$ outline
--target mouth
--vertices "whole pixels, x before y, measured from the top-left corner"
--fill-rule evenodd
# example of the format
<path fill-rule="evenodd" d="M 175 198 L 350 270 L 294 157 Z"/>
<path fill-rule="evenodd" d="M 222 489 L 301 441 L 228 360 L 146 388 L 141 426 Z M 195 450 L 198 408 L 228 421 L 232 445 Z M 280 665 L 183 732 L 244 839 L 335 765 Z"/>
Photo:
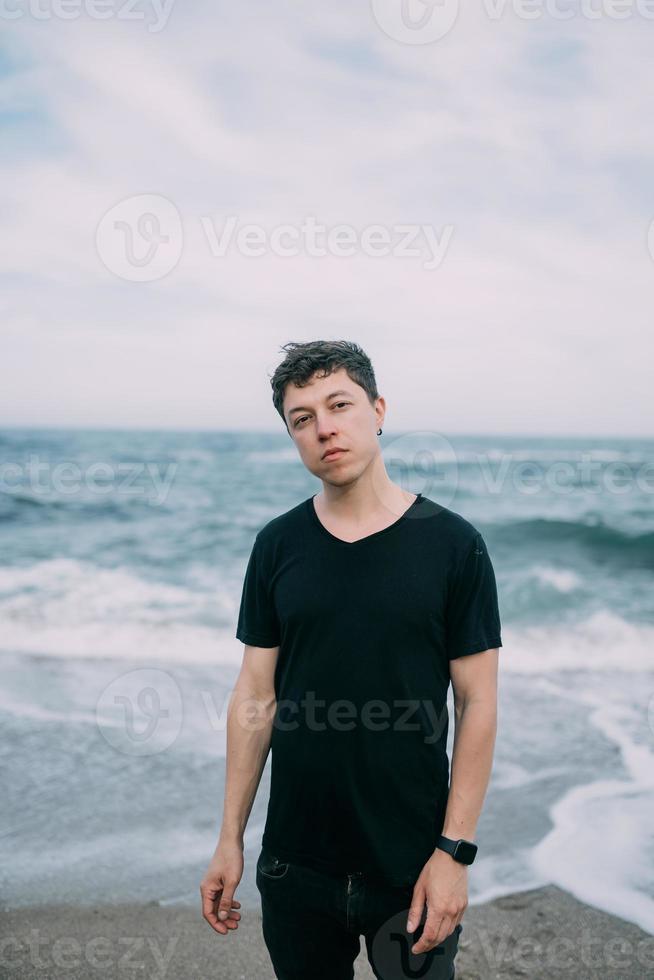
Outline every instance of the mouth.
<path fill-rule="evenodd" d="M 337 449 L 329 452 L 323 456 L 323 461 L 327 461 L 334 460 L 339 458 L 345 454 L 346 450 Z"/>

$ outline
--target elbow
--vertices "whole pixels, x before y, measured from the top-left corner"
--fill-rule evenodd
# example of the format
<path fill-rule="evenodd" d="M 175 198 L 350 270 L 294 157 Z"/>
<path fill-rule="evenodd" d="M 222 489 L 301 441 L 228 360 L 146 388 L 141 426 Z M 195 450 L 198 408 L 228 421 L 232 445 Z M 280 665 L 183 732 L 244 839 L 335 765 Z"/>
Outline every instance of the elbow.
<path fill-rule="evenodd" d="M 457 720 L 461 719 L 466 712 L 474 712 L 475 717 L 486 719 L 489 724 L 497 725 L 497 716 L 498 712 L 496 695 L 486 692 L 482 694 L 478 692 L 466 694 L 460 694 L 454 698 L 454 712 Z"/>
<path fill-rule="evenodd" d="M 272 720 L 275 714 L 277 702 L 275 690 L 265 686 L 260 686 L 245 682 L 239 682 L 235 687 L 232 702 L 239 715 L 245 719 L 249 718 L 264 717 L 268 720 Z"/>

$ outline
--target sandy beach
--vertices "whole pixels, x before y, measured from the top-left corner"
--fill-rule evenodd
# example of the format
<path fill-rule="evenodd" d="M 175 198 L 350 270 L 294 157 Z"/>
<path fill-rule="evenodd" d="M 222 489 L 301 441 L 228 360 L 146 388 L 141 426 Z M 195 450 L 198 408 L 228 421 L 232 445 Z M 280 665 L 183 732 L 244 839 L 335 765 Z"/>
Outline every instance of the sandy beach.
<path fill-rule="evenodd" d="M 199 908 L 163 907 L 155 902 L 79 908 L 61 904 L 3 911 L 0 977 L 21 980 L 50 978 L 76 980 L 141 977 L 175 980 L 273 980 L 274 975 L 262 936 L 259 908 L 243 906 L 240 927 L 226 936 L 219 936 L 203 921 Z M 526 977 L 533 980 L 567 977 L 579 980 L 637 980 L 654 975 L 654 937 L 635 925 L 580 902 L 552 884 L 467 908 L 457 959 L 457 980 L 506 980 Z M 362 949 L 355 965 L 355 980 L 373 980 L 362 938 Z"/>

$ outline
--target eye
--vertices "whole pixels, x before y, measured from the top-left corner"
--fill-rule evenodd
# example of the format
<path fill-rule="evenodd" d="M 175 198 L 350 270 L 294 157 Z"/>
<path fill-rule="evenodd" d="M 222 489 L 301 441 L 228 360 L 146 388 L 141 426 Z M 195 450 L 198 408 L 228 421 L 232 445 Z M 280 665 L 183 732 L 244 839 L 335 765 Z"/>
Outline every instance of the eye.
<path fill-rule="evenodd" d="M 334 403 L 332 407 L 337 408 L 341 406 L 351 405 L 352 403 L 348 401 L 343 401 L 336 403 Z M 294 424 L 295 429 L 296 428 L 309 417 L 307 415 L 302 417 L 298 418 Z"/>

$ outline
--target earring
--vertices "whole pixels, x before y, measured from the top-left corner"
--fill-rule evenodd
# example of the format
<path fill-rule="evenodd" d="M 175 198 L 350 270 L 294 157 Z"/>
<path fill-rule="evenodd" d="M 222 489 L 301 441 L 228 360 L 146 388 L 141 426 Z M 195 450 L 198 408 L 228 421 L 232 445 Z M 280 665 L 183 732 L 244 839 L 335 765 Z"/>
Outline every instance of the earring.
<path fill-rule="evenodd" d="M 377 433 L 377 434 L 379 437 L 382 433 L 382 429 L 380 428 Z"/>

